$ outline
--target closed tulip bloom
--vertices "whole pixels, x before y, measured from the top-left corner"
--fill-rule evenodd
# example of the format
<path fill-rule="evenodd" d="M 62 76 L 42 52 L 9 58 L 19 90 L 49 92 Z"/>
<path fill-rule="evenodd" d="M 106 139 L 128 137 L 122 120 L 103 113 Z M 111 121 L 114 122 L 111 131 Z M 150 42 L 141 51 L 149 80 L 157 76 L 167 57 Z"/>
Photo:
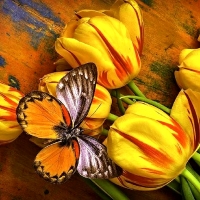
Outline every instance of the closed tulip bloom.
<path fill-rule="evenodd" d="M 192 155 L 197 146 L 195 143 L 195 137 L 199 139 L 199 133 L 187 133 L 177 121 L 159 109 L 145 103 L 137 102 L 129 107 L 124 115 L 118 118 L 110 128 L 107 140 L 108 153 L 111 159 L 117 164 L 124 169 L 123 175 L 117 178 L 112 179 L 112 181 L 119 185 L 132 189 L 145 190 L 152 190 L 160 188 L 172 181 L 175 178 L 184 170 L 187 162 Z M 176 102 L 173 106 L 177 107 Z"/>
<path fill-rule="evenodd" d="M 88 134 L 92 135 L 96 135 L 100 133 L 102 128 L 102 126 L 105 120 L 108 116 L 110 112 L 112 101 L 110 94 L 107 89 L 102 86 L 98 84 L 97 83 L 96 87 L 93 100 L 88 114 L 84 121 L 82 122 L 81 126 L 86 130 Z M 67 72 L 55 72 L 46 75 L 42 78 L 40 80 L 39 87 L 38 87 L 40 91 L 46 92 L 56 97 L 56 87 L 59 81 Z"/>
<path fill-rule="evenodd" d="M 0 145 L 3 144 L 11 142 L 17 138 L 22 132 L 22 130 L 17 121 L 16 116 L 16 109 L 18 105 L 19 100 L 23 97 L 23 94 L 19 91 L 7 85 L 0 83 Z"/>
<path fill-rule="evenodd" d="M 144 37 L 144 26 L 142 14 L 140 8 L 135 0 L 117 0 L 113 5 L 109 11 L 105 11 L 104 13 L 119 20 L 125 25 L 128 30 L 132 41 L 134 46 L 136 47 L 140 55 L 142 54 L 143 45 Z"/>
<path fill-rule="evenodd" d="M 110 89 L 119 88 L 125 85 L 133 79 L 139 73 L 141 64 L 139 54 L 137 49 L 135 45 L 133 45 L 129 32 L 125 25 L 117 19 L 114 18 L 97 11 L 91 12 L 92 11 L 84 12 L 77 12 L 77 17 L 73 19 L 68 23 L 63 32 L 60 38 L 57 39 L 55 45 L 56 51 L 74 68 L 79 66 L 84 63 L 91 62 L 95 63 L 98 69 L 98 83 L 106 88 Z"/>
<path fill-rule="evenodd" d="M 39 82 L 38 90 L 44 92 L 48 93 L 56 97 L 56 87 L 61 78 L 65 76 L 67 72 L 65 71 L 61 71 L 63 72 L 56 72 L 47 74 L 40 79 L 40 84 Z"/>
<path fill-rule="evenodd" d="M 200 86 L 199 82 L 200 76 L 200 48 L 196 49 L 185 49 L 181 51 L 179 59 L 179 70 L 177 71 L 175 71 L 175 75 L 176 81 L 179 87 L 183 89 L 187 89 L 190 88 L 193 90 L 200 92 Z"/>
<path fill-rule="evenodd" d="M 81 125 L 90 135 L 96 135 L 100 133 L 102 129 L 102 126 L 104 122 L 108 116 L 110 112 L 112 101 L 110 94 L 104 87 L 98 84 L 97 83 L 96 87 L 93 100 L 88 114 L 87 116 Z M 92 133 L 91 131 L 92 129 Z"/>
<path fill-rule="evenodd" d="M 200 92 L 197 92 L 190 89 L 186 89 L 188 90 L 181 90 L 178 95 L 173 105 L 170 115 L 176 122 L 180 124 L 184 131 L 188 135 L 190 142 L 190 146 L 189 144 L 190 150 L 190 154 L 194 153 L 200 146 L 200 133 L 199 129 L 200 125 L 200 108 L 199 104 L 200 96 Z"/>

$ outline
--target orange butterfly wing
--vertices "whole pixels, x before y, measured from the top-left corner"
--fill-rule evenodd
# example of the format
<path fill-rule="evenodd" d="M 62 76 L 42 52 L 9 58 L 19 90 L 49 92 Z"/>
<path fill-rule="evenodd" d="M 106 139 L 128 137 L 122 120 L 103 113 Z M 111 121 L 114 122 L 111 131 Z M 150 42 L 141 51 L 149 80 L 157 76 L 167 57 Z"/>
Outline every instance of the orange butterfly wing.
<path fill-rule="evenodd" d="M 74 173 L 76 171 L 77 163 L 80 153 L 79 149 L 79 145 L 77 141 L 73 139 L 69 141 L 69 144 L 65 145 L 62 146 L 60 142 L 57 142 L 50 145 L 41 150 L 36 157 L 34 162 L 34 166 L 37 172 L 38 173 L 45 179 L 51 182 L 52 183 L 62 183 L 69 179 Z"/>
<path fill-rule="evenodd" d="M 18 106 L 17 111 L 17 120 L 24 130 L 26 132 L 31 135 L 39 138 L 52 139 L 59 139 L 60 137 L 59 133 L 60 132 L 56 131 L 55 127 L 62 126 L 60 127 L 68 128 L 71 124 L 71 119 L 69 113 L 62 103 L 56 99 L 52 96 L 42 92 L 36 91 L 30 93 L 21 99 Z"/>

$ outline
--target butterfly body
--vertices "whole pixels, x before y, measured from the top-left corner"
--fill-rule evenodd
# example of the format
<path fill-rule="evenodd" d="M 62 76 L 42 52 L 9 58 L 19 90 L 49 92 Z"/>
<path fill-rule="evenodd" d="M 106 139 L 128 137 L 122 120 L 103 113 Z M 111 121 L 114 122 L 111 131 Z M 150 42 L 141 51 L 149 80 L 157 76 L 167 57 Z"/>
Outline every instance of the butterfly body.
<path fill-rule="evenodd" d="M 34 166 L 38 174 L 42 176 L 45 179 L 53 183 L 62 183 L 69 179 L 76 171 L 81 175 L 87 178 L 112 178 L 121 174 L 121 168 L 120 168 L 114 164 L 107 154 L 105 146 L 101 144 L 94 138 L 84 134 L 84 130 L 80 127 L 80 125 L 88 113 L 93 97 L 96 83 L 97 73 L 96 66 L 91 63 L 82 66 L 71 71 L 59 81 L 57 88 L 57 98 L 54 97 L 46 93 L 38 91 L 34 91 L 28 94 L 20 100 L 17 110 L 17 120 L 24 130 L 24 131 L 33 136 L 50 141 L 47 146 L 40 151 L 37 155 L 34 162 Z"/>

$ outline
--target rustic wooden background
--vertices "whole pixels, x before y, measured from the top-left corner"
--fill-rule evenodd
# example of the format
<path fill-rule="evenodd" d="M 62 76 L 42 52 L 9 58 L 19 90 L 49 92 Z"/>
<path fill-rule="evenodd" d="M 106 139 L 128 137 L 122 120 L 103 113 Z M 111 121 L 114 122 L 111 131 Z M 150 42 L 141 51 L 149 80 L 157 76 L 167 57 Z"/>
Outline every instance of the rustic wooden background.
<path fill-rule="evenodd" d="M 57 1 L 41 0 L 0 0 L 0 81 L 17 88 L 26 93 L 37 88 L 39 80 L 43 75 L 54 71 L 55 67 L 53 64 L 57 57 L 54 48 L 54 43 L 60 32 L 65 25 L 73 15 L 74 11 L 87 8 L 94 9 L 108 9 L 115 0 L 61 0 Z M 152 0 L 137 0 L 142 10 L 145 24 L 145 34 L 144 49 L 142 57 L 142 69 L 135 81 L 142 91 L 149 97 L 157 100 L 167 106 L 171 106 L 179 90 L 175 82 L 174 75 L 174 71 L 178 64 L 178 57 L 181 50 L 185 48 L 196 48 L 200 45 L 196 40 L 199 34 L 200 20 L 199 9 L 200 11 L 200 0 L 176 1 L 170 0 L 166 1 Z M 70 200 L 79 199 L 86 200 L 99 198 L 83 180 L 77 175 L 63 185 L 53 185 L 40 178 L 34 171 L 32 164 L 35 156 L 40 149 L 28 140 L 29 136 L 22 134 L 17 140 L 12 143 L 0 147 L 0 200 L 25 200 L 46 199 L 50 200 L 59 199 L 65 199 Z M 177 200 L 182 198 L 166 187 L 156 191 L 146 192 L 124 190 L 131 199 L 150 200 L 158 199 L 161 200 Z"/>

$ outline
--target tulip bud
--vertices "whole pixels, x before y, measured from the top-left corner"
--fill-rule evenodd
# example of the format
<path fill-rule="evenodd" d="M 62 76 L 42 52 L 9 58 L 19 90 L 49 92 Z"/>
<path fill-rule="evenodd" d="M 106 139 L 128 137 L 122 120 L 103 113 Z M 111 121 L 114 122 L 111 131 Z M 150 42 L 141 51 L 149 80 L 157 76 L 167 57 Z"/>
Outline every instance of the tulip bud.
<path fill-rule="evenodd" d="M 48 74 L 47 74 L 43 77 L 40 79 L 39 87 L 38 85 L 38 90 L 44 92 L 51 94 L 51 95 L 56 97 L 56 87 L 61 78 L 65 76 L 67 72 L 65 71 L 61 72 L 56 72 Z"/>
<path fill-rule="evenodd" d="M 56 70 L 57 72 L 64 71 L 68 71 L 72 69 L 70 65 L 68 64 L 64 58 L 61 58 L 59 59 L 55 62 L 54 63 L 55 67 L 56 65 Z"/>
<path fill-rule="evenodd" d="M 106 14 L 119 20 L 125 25 L 128 30 L 132 41 L 134 46 L 136 47 L 140 55 L 142 54 L 143 45 L 144 37 L 144 27 L 142 15 L 140 8 L 135 0 L 117 0 L 112 6 L 110 10 L 103 12 Z"/>
<path fill-rule="evenodd" d="M 200 87 L 199 83 L 200 75 L 200 66 L 199 62 L 200 58 L 200 48 L 198 49 L 185 49 L 181 51 L 179 59 L 179 71 L 175 71 L 175 75 L 176 81 L 179 87 L 183 89 L 186 89 L 191 88 L 192 90 L 200 92 Z"/>
<path fill-rule="evenodd" d="M 23 97 L 23 94 L 19 91 L 7 85 L 0 83 L 0 145 L 3 144 L 11 142 L 14 140 L 21 134 L 22 130 L 17 121 L 16 116 L 16 109 L 18 105 L 19 100 Z"/>
<path fill-rule="evenodd" d="M 102 14 L 101 13 L 101 17 L 98 11 L 96 17 L 93 11 L 91 18 L 90 16 L 81 18 L 73 19 L 68 23 L 63 32 L 60 38 L 57 39 L 55 45 L 56 51 L 74 68 L 88 62 L 92 62 L 96 64 L 98 71 L 98 78 L 97 82 L 106 88 L 110 89 L 119 88 L 125 85 L 138 75 L 141 66 L 139 54 L 135 45 L 133 45 L 130 35 L 126 27 L 123 23 L 116 19 Z M 76 15 L 80 17 L 78 12 Z"/>
<path fill-rule="evenodd" d="M 88 114 L 86 118 L 81 125 L 85 130 L 89 130 L 88 134 L 92 135 L 96 135 L 100 133 L 102 129 L 102 126 L 104 122 L 108 116 L 110 112 L 112 101 L 110 94 L 103 86 L 97 84 L 96 87 L 93 100 Z M 92 131 L 92 132 L 90 131 L 91 129 Z"/>
<path fill-rule="evenodd" d="M 112 179 L 112 181 L 119 185 L 133 189 L 144 190 L 153 190 L 162 187 L 167 184 L 179 175 L 184 169 L 187 162 L 191 155 L 191 142 L 189 137 L 178 123 L 161 110 L 153 106 L 147 104 L 145 103 L 137 102 L 128 108 L 124 115 L 118 118 L 110 128 L 107 140 L 107 146 L 109 157 L 124 170 L 123 175 L 117 178 Z"/>
<path fill-rule="evenodd" d="M 110 94 L 103 86 L 96 84 L 96 87 L 92 103 L 88 114 L 84 121 L 82 122 L 81 127 L 83 127 L 89 135 L 96 135 L 100 133 L 102 129 L 102 126 L 105 120 L 109 114 L 110 112 L 112 101 Z M 56 87 L 60 79 L 64 76 L 65 76 L 67 72 L 55 72 L 46 75 L 42 78 L 40 80 L 39 87 L 38 87 L 40 91 L 46 92 L 56 97 Z"/>

